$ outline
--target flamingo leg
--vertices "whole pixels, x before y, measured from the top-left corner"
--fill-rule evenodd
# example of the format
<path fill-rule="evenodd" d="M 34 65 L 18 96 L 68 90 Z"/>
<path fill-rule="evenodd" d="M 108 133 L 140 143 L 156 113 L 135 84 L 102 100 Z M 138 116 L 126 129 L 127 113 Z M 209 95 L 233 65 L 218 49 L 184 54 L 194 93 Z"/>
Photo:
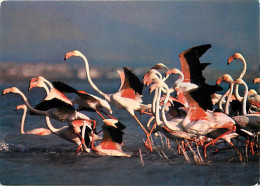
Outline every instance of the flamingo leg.
<path fill-rule="evenodd" d="M 208 146 L 214 143 L 222 137 L 234 131 L 231 130 L 229 131 L 228 131 L 218 137 L 205 145 L 204 148 L 204 157 L 207 158 L 207 154 L 206 150 Z"/>
<path fill-rule="evenodd" d="M 147 146 L 146 146 L 152 153 L 152 148 L 149 134 L 142 124 L 139 120 L 134 114 L 133 116 L 138 123 L 145 133 L 147 137 L 149 144 L 148 148 Z"/>
<path fill-rule="evenodd" d="M 96 111 L 96 112 L 104 121 L 105 117 L 97 110 Z"/>
<path fill-rule="evenodd" d="M 169 149 L 171 148 L 170 145 L 170 139 L 168 138 L 166 138 L 168 150 Z"/>
<path fill-rule="evenodd" d="M 107 116 L 112 119 L 116 119 L 116 120 L 118 119 L 112 116 L 113 115 L 108 114 L 105 112 L 101 110 L 101 112 L 105 114 Z"/>
<path fill-rule="evenodd" d="M 239 157 L 240 161 L 243 161 L 243 157 L 241 153 L 234 144 L 230 141 L 227 142 L 230 144 L 233 148 L 234 146 L 234 148 L 236 151 Z"/>
<path fill-rule="evenodd" d="M 152 128 L 149 133 L 149 135 L 150 137 L 156 125 L 156 122 L 155 122 Z M 148 137 L 145 142 L 145 146 L 148 147 L 148 144 L 146 144 L 150 141 L 148 141 Z M 153 151 L 152 147 L 151 146 L 151 151 Z"/>
<path fill-rule="evenodd" d="M 93 123 L 93 130 L 92 128 L 93 131 L 92 136 L 91 149 L 96 152 L 98 152 L 98 151 L 94 146 L 94 132 L 96 125 L 96 121 L 95 120 L 91 120 Z"/>

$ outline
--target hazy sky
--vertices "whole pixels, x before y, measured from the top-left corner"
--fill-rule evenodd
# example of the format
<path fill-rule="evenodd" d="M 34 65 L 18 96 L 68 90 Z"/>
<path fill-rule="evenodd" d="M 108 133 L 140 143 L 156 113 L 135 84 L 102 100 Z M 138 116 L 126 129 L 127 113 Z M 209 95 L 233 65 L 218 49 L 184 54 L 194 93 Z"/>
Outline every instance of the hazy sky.
<path fill-rule="evenodd" d="M 212 48 L 205 55 L 201 61 L 214 63 L 208 68 L 219 70 L 224 68 L 228 71 L 232 68 L 225 64 L 229 56 L 236 52 L 240 52 L 247 60 L 249 69 L 258 71 L 259 59 L 259 1 L 245 1 L 147 1 L 143 2 L 135 1 L 120 2 L 116 1 L 77 1 L 73 2 L 63 1 L 44 1 L 40 2 L 34 1 L 4 1 L 1 5 L 1 23 L 0 28 L 1 38 L 0 43 L 1 61 L 30 62 L 63 63 L 64 53 L 76 49 L 86 55 L 91 65 L 116 66 L 128 66 L 132 68 L 143 66 L 149 67 L 159 62 L 163 62 L 171 67 L 179 67 L 179 53 L 194 46 L 208 43 L 212 44 Z M 242 64 L 232 65 L 240 71 Z"/>

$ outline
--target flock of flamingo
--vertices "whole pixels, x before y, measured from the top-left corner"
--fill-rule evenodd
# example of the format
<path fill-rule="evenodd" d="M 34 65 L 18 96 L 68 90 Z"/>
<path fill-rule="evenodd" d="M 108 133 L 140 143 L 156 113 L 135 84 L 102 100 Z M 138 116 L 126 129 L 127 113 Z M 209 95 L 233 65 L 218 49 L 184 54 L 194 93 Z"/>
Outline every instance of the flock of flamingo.
<path fill-rule="evenodd" d="M 74 88 L 60 81 L 50 82 L 41 76 L 30 79 L 29 90 L 36 87 L 45 88 L 47 96 L 38 104 L 34 107 L 30 105 L 25 94 L 15 87 L 3 89 L 3 95 L 10 93 L 19 94 L 23 99 L 25 104 L 18 105 L 17 109 L 24 109 L 21 125 L 21 134 L 47 135 L 54 134 L 77 145 L 77 151 L 93 152 L 100 155 L 121 156 L 128 157 L 132 155 L 122 150 L 125 125 L 112 115 L 111 104 L 119 109 L 125 109 L 138 123 L 146 135 L 145 147 L 153 151 L 152 137 L 160 133 L 164 134 L 168 142 L 173 139 L 178 145 L 178 152 L 187 155 L 185 150 L 189 150 L 196 154 L 192 147 L 197 147 L 197 161 L 203 161 L 200 155 L 198 147 L 202 147 L 204 157 L 207 158 L 207 147 L 225 140 L 236 152 L 240 160 L 244 158 L 238 147 L 234 146 L 233 139 L 241 138 L 247 150 L 254 155 L 259 155 L 259 149 L 258 138 L 260 126 L 260 95 L 253 89 L 249 90 L 243 78 L 246 72 L 247 64 L 245 59 L 240 53 L 236 53 L 227 59 L 228 66 L 233 61 L 241 60 L 244 68 L 239 77 L 234 81 L 230 75 L 225 74 L 217 79 L 215 85 L 207 84 L 202 72 L 210 63 L 201 63 L 199 58 L 210 48 L 210 43 L 188 49 L 179 55 L 181 70 L 175 68 L 169 69 L 165 64 L 159 63 L 151 68 L 143 77 L 142 81 L 128 68 L 124 66 L 123 71 L 117 71 L 121 80 L 121 85 L 118 91 L 112 94 L 107 94 L 101 91 L 91 80 L 88 60 L 82 53 L 76 50 L 66 53 L 64 61 L 72 57 L 81 57 L 85 64 L 88 83 L 102 98 Z M 47 128 L 37 128 L 24 133 L 25 118 L 27 114 L 45 116 Z M 142 92 L 144 87 L 150 87 L 150 93 L 154 95 L 151 104 L 142 104 Z M 102 129 L 98 134 L 96 130 L 97 121 L 82 112 L 96 112 L 103 121 Z M 145 126 L 136 116 L 135 111 L 151 116 Z M 50 118 L 67 123 L 63 128 L 55 128 L 51 123 Z M 225 82 L 230 86 L 223 95 L 215 93 L 224 89 L 219 85 Z M 172 74 L 179 78 L 169 86 L 167 80 Z M 244 96 L 239 95 L 239 89 L 243 85 Z M 260 78 L 254 78 L 252 83 L 260 83 Z M 65 94 L 75 94 L 74 98 L 70 99 Z M 28 107 L 30 111 L 26 112 Z"/>

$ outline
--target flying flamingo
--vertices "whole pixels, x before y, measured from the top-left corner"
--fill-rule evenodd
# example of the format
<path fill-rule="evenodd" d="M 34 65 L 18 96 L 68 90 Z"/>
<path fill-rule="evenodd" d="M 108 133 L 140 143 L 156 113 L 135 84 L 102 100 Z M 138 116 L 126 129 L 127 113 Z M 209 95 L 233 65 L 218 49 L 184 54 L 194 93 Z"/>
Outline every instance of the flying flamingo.
<path fill-rule="evenodd" d="M 98 151 L 98 154 L 102 155 L 117 156 L 130 157 L 131 155 L 122 151 L 123 138 L 123 134 L 125 134 L 121 131 L 126 127 L 116 119 L 107 119 L 103 120 L 104 123 L 102 127 L 103 133 L 103 137 L 100 144 L 96 146 L 96 150 Z"/>
<path fill-rule="evenodd" d="M 75 93 L 76 95 L 75 97 L 71 99 L 72 103 L 74 104 L 78 104 L 79 106 L 77 109 L 78 111 L 83 110 L 94 112 L 98 112 L 97 113 L 103 120 L 105 119 L 103 115 L 99 112 L 105 113 L 104 114 L 111 118 L 115 119 L 114 117 L 106 113 L 103 109 L 103 108 L 107 110 L 111 115 L 112 113 L 112 111 L 110 106 L 108 102 L 105 100 L 93 95 L 88 93 L 84 91 L 79 91 L 68 85 L 64 83 L 59 81 L 55 81 L 54 83 L 53 81 L 53 86 L 57 89 L 62 92 L 69 93 Z"/>
<path fill-rule="evenodd" d="M 36 128 L 25 132 L 24 129 L 24 125 L 26 117 L 27 107 L 27 106 L 23 104 L 24 105 L 17 105 L 16 110 L 22 109 L 24 110 L 21 122 L 21 130 L 20 128 L 21 134 L 27 134 L 42 135 L 50 135 L 51 133 L 52 132 L 48 129 L 44 128 Z"/>
<path fill-rule="evenodd" d="M 143 85 L 140 81 L 128 68 L 124 67 L 124 76 L 122 72 L 119 73 L 121 80 L 121 85 L 119 91 L 113 94 L 107 94 L 103 92 L 99 89 L 96 86 L 92 81 L 89 75 L 89 65 L 87 60 L 85 56 L 80 52 L 76 50 L 75 51 L 69 52 L 65 54 L 64 61 L 73 56 L 77 56 L 80 57 L 84 60 L 86 69 L 86 73 L 88 81 L 94 90 L 104 97 L 107 101 L 115 106 L 120 109 L 124 109 L 128 111 L 131 115 L 138 123 L 145 133 L 147 137 L 148 138 L 149 138 L 149 134 L 142 124 L 136 116 L 134 112 L 134 111 L 138 111 L 148 109 L 150 109 L 151 105 L 147 105 L 141 104 L 142 102 L 141 96 L 142 94 Z M 151 144 L 150 139 L 148 139 L 149 141 L 150 147 L 146 147 L 150 149 L 151 149 Z"/>
<path fill-rule="evenodd" d="M 247 68 L 247 64 L 245 58 L 241 55 L 243 54 L 237 53 L 234 54 L 228 58 L 227 64 L 229 65 L 234 59 L 240 59 L 242 61 L 243 65 L 243 69 L 241 73 L 240 74 L 239 78 L 242 79 L 244 76 L 246 72 Z M 239 95 L 238 90 L 238 84 L 236 84 L 235 87 L 235 95 L 237 100 L 241 102 L 243 98 Z"/>
<path fill-rule="evenodd" d="M 39 115 L 48 116 L 53 118 L 59 121 L 63 121 L 67 122 L 68 125 L 72 127 L 73 126 L 74 131 L 81 139 L 82 143 L 84 143 L 84 139 L 82 138 L 80 134 L 81 130 L 80 127 L 84 125 L 85 125 L 86 121 L 91 127 L 91 122 L 93 122 L 93 130 L 95 129 L 96 121 L 91 119 L 85 115 L 76 111 L 75 111 L 74 107 L 58 99 L 54 98 L 50 100 L 45 100 L 40 103 L 34 108 L 30 105 L 26 97 L 19 89 L 15 87 L 11 87 L 11 88 L 4 89 L 2 95 L 9 93 L 19 94 L 23 99 L 26 105 L 34 114 Z M 91 147 L 94 151 L 95 150 L 94 145 L 94 141 L 92 141 Z M 92 137 L 94 140 L 94 132 Z"/>

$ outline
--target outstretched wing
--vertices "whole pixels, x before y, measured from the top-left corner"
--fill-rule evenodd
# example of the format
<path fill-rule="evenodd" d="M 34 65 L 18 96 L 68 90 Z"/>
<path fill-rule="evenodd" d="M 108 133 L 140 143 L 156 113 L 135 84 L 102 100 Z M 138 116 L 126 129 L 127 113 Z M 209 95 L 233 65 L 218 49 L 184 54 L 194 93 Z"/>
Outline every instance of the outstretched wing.
<path fill-rule="evenodd" d="M 197 46 L 189 49 L 181 53 L 179 56 L 181 64 L 181 70 L 184 75 L 184 81 L 182 82 L 190 82 L 195 84 L 199 86 L 205 84 L 205 79 L 202 74 L 202 72 L 205 68 L 205 67 L 209 65 L 211 63 L 200 63 L 199 57 L 200 58 L 211 46 L 210 44 L 206 44 L 206 45 Z"/>
<path fill-rule="evenodd" d="M 124 77 L 122 71 L 121 73 L 119 72 L 120 77 L 121 81 L 121 86 L 119 90 L 120 93 L 121 91 L 121 97 L 129 98 L 134 99 L 136 98 L 137 94 L 142 95 L 143 85 L 139 79 L 131 70 L 126 67 L 124 67 Z"/>

